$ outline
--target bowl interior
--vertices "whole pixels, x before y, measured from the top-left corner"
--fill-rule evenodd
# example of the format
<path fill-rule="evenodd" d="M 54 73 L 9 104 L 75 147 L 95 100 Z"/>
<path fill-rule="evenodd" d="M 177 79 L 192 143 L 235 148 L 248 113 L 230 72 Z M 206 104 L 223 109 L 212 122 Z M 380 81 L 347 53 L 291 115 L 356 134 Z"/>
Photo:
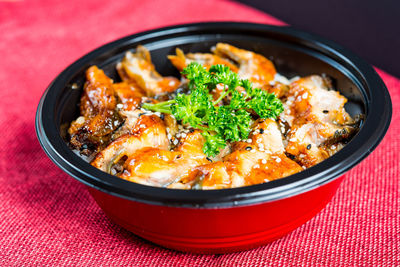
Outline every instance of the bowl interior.
<path fill-rule="evenodd" d="M 54 162 L 67 173 L 84 183 L 108 193 L 133 200 L 160 205 L 167 205 L 183 207 L 218 207 L 244 205 L 276 200 L 302 193 L 332 181 L 358 163 L 376 147 L 383 137 L 389 125 L 391 117 L 391 102 L 387 89 L 373 68 L 347 50 L 325 39 L 286 27 L 279 27 L 257 24 L 224 22 L 226 23 L 205 23 L 180 25 L 146 32 L 126 37 L 105 45 L 84 56 L 65 69 L 52 83 L 43 96 L 39 105 L 36 120 L 36 127 L 39 140 L 45 151 Z M 71 121 L 79 116 L 79 102 L 85 80 L 85 70 L 92 65 L 97 65 L 116 81 L 120 80 L 114 68 L 127 51 L 134 49 L 140 44 L 149 48 L 155 68 L 163 75 L 171 75 L 179 77 L 179 74 L 165 56 L 175 53 L 177 47 L 186 52 L 208 52 L 217 42 L 225 42 L 235 46 L 262 54 L 273 61 L 279 73 L 289 78 L 314 74 L 325 74 L 333 79 L 334 87 L 349 99 L 345 109 L 352 115 L 364 114 L 366 119 L 359 133 L 339 152 L 322 162 L 302 172 L 272 182 L 239 188 L 216 190 L 187 190 L 167 189 L 136 184 L 105 173 L 93 167 L 71 151 L 66 143 L 66 132 Z"/>

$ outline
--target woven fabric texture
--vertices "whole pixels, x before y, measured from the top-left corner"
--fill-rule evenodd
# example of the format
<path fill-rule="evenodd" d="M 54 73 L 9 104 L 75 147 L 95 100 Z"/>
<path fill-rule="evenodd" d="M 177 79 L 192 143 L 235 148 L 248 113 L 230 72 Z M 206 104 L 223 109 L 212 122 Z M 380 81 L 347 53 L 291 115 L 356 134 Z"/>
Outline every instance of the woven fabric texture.
<path fill-rule="evenodd" d="M 344 181 L 336 195 L 326 208 L 313 219 L 290 234 L 273 243 L 248 251 L 223 255 L 197 255 L 177 252 L 159 247 L 139 238 L 116 225 L 107 218 L 89 195 L 84 186 L 58 169 L 44 154 L 35 136 L 34 123 L 35 111 L 40 98 L 46 87 L 57 74 L 79 57 L 98 46 L 126 35 L 153 28 L 180 23 L 223 20 L 256 22 L 282 25 L 284 24 L 268 15 L 237 3 L 225 1 L 164 0 L 136 1 L 123 0 L 117 1 L 33 1 L 0 1 L 0 127 L 1 131 L 0 146 L 0 266 L 26 266 L 39 265 L 62 266 L 231 266 L 235 265 L 252 266 L 268 265 L 279 266 L 317 265 L 322 266 L 400 266 L 400 190 L 399 168 L 400 128 L 400 80 L 378 70 L 390 91 L 394 109 L 392 124 L 383 142 L 367 159 L 346 174 Z"/>

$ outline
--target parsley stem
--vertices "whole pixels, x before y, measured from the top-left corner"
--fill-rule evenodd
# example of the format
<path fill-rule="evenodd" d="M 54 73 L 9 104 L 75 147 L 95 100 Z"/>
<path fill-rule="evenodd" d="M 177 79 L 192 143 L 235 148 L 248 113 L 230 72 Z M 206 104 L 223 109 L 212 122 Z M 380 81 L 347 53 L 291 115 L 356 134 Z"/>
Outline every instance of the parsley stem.
<path fill-rule="evenodd" d="M 218 99 L 213 102 L 213 106 L 214 105 L 218 104 L 221 100 L 227 96 L 229 92 L 226 90 Z"/>
<path fill-rule="evenodd" d="M 203 131 L 209 132 L 211 130 L 207 127 L 201 126 L 202 125 L 197 125 L 195 128 L 199 129 Z"/>
<path fill-rule="evenodd" d="M 170 107 L 174 102 L 175 104 L 175 100 L 171 100 L 167 101 L 154 104 L 147 103 L 143 103 L 142 106 L 142 108 L 156 112 L 166 113 L 167 114 L 172 114 L 172 112 Z"/>

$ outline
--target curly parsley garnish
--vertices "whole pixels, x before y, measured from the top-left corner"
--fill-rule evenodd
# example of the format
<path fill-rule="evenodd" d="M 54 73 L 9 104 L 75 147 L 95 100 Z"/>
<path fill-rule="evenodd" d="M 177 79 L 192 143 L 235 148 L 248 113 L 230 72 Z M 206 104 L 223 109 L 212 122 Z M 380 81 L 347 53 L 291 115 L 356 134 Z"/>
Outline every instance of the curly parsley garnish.
<path fill-rule="evenodd" d="M 207 156 L 216 156 L 225 145 L 227 141 L 232 142 L 247 139 L 251 129 L 252 114 L 256 113 L 260 118 L 271 118 L 275 119 L 283 110 L 282 102 L 276 96 L 258 88 L 253 88 L 252 83 L 248 80 L 243 80 L 227 66 L 221 65 L 214 65 L 208 71 L 199 63 L 193 62 L 186 67 L 182 73 L 189 81 L 188 85 L 190 90 L 190 94 L 178 94 L 175 99 L 164 102 L 154 104 L 144 103 L 142 107 L 149 110 L 174 115 L 177 120 L 182 120 L 182 124 L 188 124 L 194 128 L 202 130 L 202 135 L 207 139 L 202 149 Z M 218 86 L 224 87 L 219 98 L 214 101 L 210 92 Z M 242 92 L 236 90 L 239 86 L 243 88 Z"/>

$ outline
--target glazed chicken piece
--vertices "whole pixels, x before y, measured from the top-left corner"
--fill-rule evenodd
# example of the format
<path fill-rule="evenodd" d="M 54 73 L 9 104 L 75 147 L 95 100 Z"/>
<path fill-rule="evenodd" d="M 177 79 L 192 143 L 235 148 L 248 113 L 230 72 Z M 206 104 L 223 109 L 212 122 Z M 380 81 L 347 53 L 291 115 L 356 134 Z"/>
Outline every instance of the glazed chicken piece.
<path fill-rule="evenodd" d="M 223 58 L 227 58 L 235 63 L 239 66 L 238 73 L 241 78 L 250 80 L 254 85 L 256 87 L 262 88 L 270 83 L 274 79 L 276 72 L 275 68 L 272 62 L 263 56 L 259 54 L 249 51 L 237 48 L 228 44 L 222 43 L 218 43 L 213 50 L 214 54 Z"/>
<path fill-rule="evenodd" d="M 286 156 L 283 141 L 282 133 L 277 122 L 271 119 L 259 119 L 254 124 L 252 133 L 250 134 L 248 142 L 237 142 L 233 148 L 234 152 L 224 158 L 224 161 L 230 162 L 233 170 L 243 178 L 243 185 L 251 185 L 266 182 L 291 175 L 300 171 L 303 169 L 298 164 Z M 238 180 L 236 176 L 236 181 Z"/>
<path fill-rule="evenodd" d="M 204 139 L 199 130 L 192 133 L 188 133 L 184 138 L 180 138 L 180 144 L 172 151 L 156 148 L 144 148 L 138 151 L 127 159 L 124 165 L 124 170 L 120 177 L 127 180 L 148 185 L 165 187 L 174 182 L 178 181 L 183 177 L 188 175 L 191 169 L 199 165 L 202 165 L 208 162 L 205 155 L 202 150 Z"/>
<path fill-rule="evenodd" d="M 137 109 L 140 105 L 143 95 L 144 97 L 144 92 L 142 91 L 140 87 L 133 83 L 121 82 L 113 84 L 114 89 L 120 101 L 120 105 L 117 105 L 118 108 L 125 111 L 131 111 Z"/>
<path fill-rule="evenodd" d="M 166 131 L 166 127 L 162 119 L 155 115 L 142 115 L 138 120 L 131 134 L 124 135 L 118 138 L 108 145 L 106 148 L 99 152 L 91 163 L 95 167 L 109 173 L 111 172 L 113 165 L 119 163 L 120 160 L 123 160 L 132 155 L 138 150 L 147 147 L 164 149 L 168 149 L 169 143 Z"/>
<path fill-rule="evenodd" d="M 274 93 L 277 97 L 281 99 L 286 97 L 289 91 L 289 86 L 285 84 L 278 82 L 276 82 L 272 85 L 265 84 L 262 88 L 270 93 Z"/>
<path fill-rule="evenodd" d="M 259 119 L 254 123 L 252 132 L 249 136 L 250 141 L 251 139 L 251 144 L 257 146 L 259 150 L 263 151 L 264 150 L 271 153 L 284 153 L 285 150 L 284 147 L 282 134 L 276 121 L 269 119 Z"/>
<path fill-rule="evenodd" d="M 88 156 L 105 146 L 109 141 L 113 131 L 122 123 L 122 119 L 116 111 L 117 99 L 116 100 L 113 84 L 111 79 L 105 75 L 103 71 L 95 66 L 91 66 L 86 72 L 86 80 L 80 106 L 81 116 L 72 122 L 68 132 L 71 138 L 70 143 L 74 149 L 79 150 L 84 155 Z"/>
<path fill-rule="evenodd" d="M 329 84 L 320 76 L 314 75 L 308 77 L 302 78 L 291 84 L 287 100 L 285 104 L 285 110 L 281 117 L 288 122 L 291 127 L 288 137 L 288 144 L 286 148 L 286 152 L 294 156 L 299 163 L 306 167 L 310 167 L 329 157 L 330 153 L 325 149 L 324 144 L 329 142 L 333 137 L 337 143 L 343 139 L 349 139 L 359 128 L 353 125 L 353 120 L 345 110 L 344 105 L 348 100 L 338 92 L 333 90 L 329 90 Z"/>
<path fill-rule="evenodd" d="M 161 93 L 166 92 L 171 92 L 176 90 L 180 84 L 179 80 L 174 77 L 162 77 L 156 70 L 151 60 L 150 52 L 143 46 L 139 45 L 136 49 L 136 53 L 128 52 L 125 55 L 122 61 L 117 66 L 118 73 L 125 82 L 136 84 L 144 91 L 147 96 L 154 96 Z"/>
<path fill-rule="evenodd" d="M 136 124 L 141 114 L 143 114 L 143 110 L 140 109 L 130 110 L 119 109 L 118 111 L 120 115 L 124 120 L 123 124 L 112 134 L 111 140 L 115 140 L 120 137 L 127 134 L 131 134 L 134 132 Z"/>
<path fill-rule="evenodd" d="M 279 153 L 273 154 L 257 150 L 255 146 L 244 144 L 246 148 L 251 148 L 251 150 L 237 150 L 230 154 L 221 161 L 211 163 L 196 167 L 188 176 L 181 180 L 180 184 L 186 185 L 193 189 L 218 189 L 238 187 L 262 183 L 274 180 L 294 174 L 303 170 L 297 163 L 290 159 L 283 153 Z M 189 189 L 182 186 L 174 185 L 174 188 L 178 188 Z"/>
<path fill-rule="evenodd" d="M 194 168 L 187 177 L 185 177 L 179 182 L 170 185 L 169 188 L 182 189 L 217 189 L 232 188 L 232 180 L 231 173 L 228 173 L 227 163 L 219 161 L 212 163 L 201 165 Z M 240 185 L 243 181 L 239 181 Z"/>
<path fill-rule="evenodd" d="M 237 72 L 238 68 L 234 64 L 228 60 L 212 54 L 208 53 L 191 53 L 185 54 L 181 49 L 177 48 L 176 51 L 176 55 L 169 55 L 168 58 L 175 67 L 181 72 L 188 65 L 193 62 L 196 62 L 201 64 L 208 69 L 213 65 L 221 64 L 229 67 L 232 71 Z"/>
<path fill-rule="evenodd" d="M 267 182 L 293 174 L 303 170 L 298 164 L 287 157 L 284 153 L 284 146 L 282 140 L 282 135 L 276 122 L 271 119 L 257 121 L 249 138 L 248 142 L 235 142 L 232 147 L 233 152 L 224 157 L 222 161 L 215 162 L 196 167 L 188 176 L 183 178 L 180 183 L 176 183 L 170 186 L 176 188 L 185 188 L 184 186 L 195 189 L 219 189 L 237 187 Z"/>
<path fill-rule="evenodd" d="M 131 83 L 121 82 L 113 84 L 114 89 L 118 98 L 120 102 L 117 106 L 117 111 L 123 120 L 123 124 L 112 134 L 111 140 L 114 140 L 119 137 L 132 131 L 139 117 L 142 112 L 139 108 L 141 104 L 142 100 L 143 94 L 139 87 Z"/>
<path fill-rule="evenodd" d="M 274 155 L 271 155 L 270 159 L 265 161 L 261 160 L 258 161 L 258 164 L 254 165 L 252 170 L 251 170 L 250 174 L 245 177 L 246 185 L 252 185 L 264 183 L 270 181 L 276 180 L 299 172 L 303 170 L 299 164 L 289 158 L 284 154 L 278 154 Z"/>

